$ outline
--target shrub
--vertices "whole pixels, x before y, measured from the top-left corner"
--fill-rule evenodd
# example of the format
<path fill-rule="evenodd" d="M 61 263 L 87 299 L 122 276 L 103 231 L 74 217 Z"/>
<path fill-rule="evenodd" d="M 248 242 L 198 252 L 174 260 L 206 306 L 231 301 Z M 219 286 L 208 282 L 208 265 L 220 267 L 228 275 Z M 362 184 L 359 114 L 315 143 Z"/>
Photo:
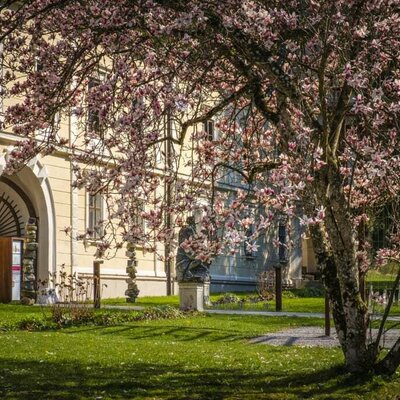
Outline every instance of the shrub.
<path fill-rule="evenodd" d="M 86 324 L 94 322 L 95 318 L 94 310 L 82 305 L 75 304 L 71 304 L 65 308 L 65 306 L 57 305 L 52 306 L 51 311 L 51 320 L 56 324 L 61 327 L 65 327 L 69 326 Z"/>
<path fill-rule="evenodd" d="M 292 289 L 291 292 L 292 292 L 298 297 L 321 297 L 325 296 L 325 291 L 323 287 L 304 287 L 306 288 L 298 289 Z"/>
<path fill-rule="evenodd" d="M 275 272 L 274 270 L 270 270 L 268 271 L 264 271 L 258 274 L 257 277 L 257 291 L 259 295 L 263 300 L 268 301 L 273 300 L 275 297 Z"/>
<path fill-rule="evenodd" d="M 236 295 L 232 293 L 225 293 L 214 302 L 217 304 L 226 304 L 239 303 L 241 299 Z"/>
<path fill-rule="evenodd" d="M 256 303 L 258 303 L 265 300 L 258 295 L 254 295 L 252 296 L 246 296 L 243 300 L 243 302 Z"/>
<path fill-rule="evenodd" d="M 143 311 L 129 311 L 101 310 L 97 311 L 83 307 L 63 307 L 59 306 L 52 307 L 50 320 L 43 317 L 41 319 L 35 318 L 27 318 L 21 321 L 9 329 L 15 329 L 33 331 L 39 331 L 51 329 L 58 329 L 75 326 L 89 325 L 100 326 L 116 326 L 124 323 L 148 320 L 185 318 L 187 314 L 182 312 L 176 308 L 170 306 L 154 307 L 147 308 Z"/>
<path fill-rule="evenodd" d="M 27 318 L 18 322 L 16 328 L 20 330 L 35 331 L 40 331 L 52 329 L 56 328 L 57 326 L 51 322 L 46 320 L 43 318 L 37 319 L 39 318 Z"/>
<path fill-rule="evenodd" d="M 298 297 L 293 291 L 289 290 L 286 290 L 282 291 L 282 297 L 285 298 L 291 299 L 294 298 L 298 298 Z"/>
<path fill-rule="evenodd" d="M 147 308 L 143 311 L 143 314 L 139 316 L 139 320 L 144 320 L 167 319 L 175 319 L 184 318 L 187 314 L 174 307 L 166 305 L 168 306 L 153 307 Z"/>

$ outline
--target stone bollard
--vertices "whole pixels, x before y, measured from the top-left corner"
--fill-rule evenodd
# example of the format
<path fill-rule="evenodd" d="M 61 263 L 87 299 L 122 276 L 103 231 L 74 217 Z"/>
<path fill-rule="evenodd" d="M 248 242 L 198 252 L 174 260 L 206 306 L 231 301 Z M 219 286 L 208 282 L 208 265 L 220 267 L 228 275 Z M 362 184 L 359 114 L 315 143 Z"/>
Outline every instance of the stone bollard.
<path fill-rule="evenodd" d="M 180 310 L 187 311 L 204 311 L 204 282 L 178 282 L 179 291 L 180 305 Z"/>

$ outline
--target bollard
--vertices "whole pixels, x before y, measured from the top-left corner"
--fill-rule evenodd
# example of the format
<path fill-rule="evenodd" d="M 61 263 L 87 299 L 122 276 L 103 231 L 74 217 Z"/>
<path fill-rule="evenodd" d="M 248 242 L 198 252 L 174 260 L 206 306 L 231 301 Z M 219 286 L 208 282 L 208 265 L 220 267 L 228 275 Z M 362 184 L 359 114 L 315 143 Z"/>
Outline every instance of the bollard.
<path fill-rule="evenodd" d="M 279 266 L 275 267 L 275 285 L 276 311 L 278 312 L 282 311 L 282 268 L 279 264 Z"/>
<path fill-rule="evenodd" d="M 94 300 L 94 308 L 100 309 L 101 297 L 100 274 L 100 265 L 103 264 L 103 261 L 98 260 L 93 262 L 93 280 L 94 284 L 93 288 Z"/>
<path fill-rule="evenodd" d="M 325 336 L 330 336 L 331 332 L 330 319 L 330 312 L 329 301 L 329 297 L 327 292 L 325 292 Z"/>

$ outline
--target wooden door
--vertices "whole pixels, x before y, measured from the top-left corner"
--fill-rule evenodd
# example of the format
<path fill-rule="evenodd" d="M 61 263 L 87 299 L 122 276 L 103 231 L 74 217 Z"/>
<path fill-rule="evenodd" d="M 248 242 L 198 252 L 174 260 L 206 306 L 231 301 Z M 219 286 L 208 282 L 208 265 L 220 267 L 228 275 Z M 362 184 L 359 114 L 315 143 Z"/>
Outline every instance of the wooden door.
<path fill-rule="evenodd" d="M 11 250 L 12 238 L 10 237 L 0 237 L 0 302 L 5 303 L 10 302 L 12 297 L 12 272 L 11 268 L 12 260 L 12 248 Z"/>

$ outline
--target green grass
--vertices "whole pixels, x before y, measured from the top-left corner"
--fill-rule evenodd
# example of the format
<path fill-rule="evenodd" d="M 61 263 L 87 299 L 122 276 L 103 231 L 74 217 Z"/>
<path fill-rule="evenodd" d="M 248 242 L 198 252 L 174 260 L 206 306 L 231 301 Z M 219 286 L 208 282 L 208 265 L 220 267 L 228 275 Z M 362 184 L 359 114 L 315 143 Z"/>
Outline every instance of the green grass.
<path fill-rule="evenodd" d="M 323 312 L 324 308 L 324 299 L 319 297 L 305 297 L 291 298 L 283 297 L 282 306 L 283 311 L 292 312 Z M 254 303 L 247 301 L 242 305 L 237 303 L 219 304 L 214 303 L 223 295 L 220 293 L 211 295 L 211 300 L 214 304 L 212 308 L 221 309 L 236 309 L 262 311 L 275 311 L 276 304 L 274 300 L 266 302 L 263 301 Z M 254 291 L 249 293 L 235 293 L 236 296 L 240 298 L 253 297 L 258 297 Z"/>
<path fill-rule="evenodd" d="M 346 374 L 342 369 L 343 358 L 340 349 L 281 347 L 248 344 L 248 338 L 288 327 L 321 324 L 321 320 L 312 319 L 244 316 L 225 316 L 207 315 L 175 320 L 164 320 L 124 324 L 120 326 L 104 328 L 94 327 L 71 328 L 52 332 L 5 332 L 0 334 L 0 398 L 7 400 L 44 399 L 50 400 L 61 399 L 75 400 L 96 399 L 247 399 L 393 399 L 400 391 L 400 374 L 390 379 L 377 378 L 358 380 Z M 10 315 L 16 310 L 15 306 L 10 308 Z"/>
<path fill-rule="evenodd" d="M 283 298 L 282 305 L 282 310 L 289 312 L 315 312 L 319 313 L 324 312 L 324 298 Z M 268 311 L 275 311 L 276 304 L 274 300 L 268 302 L 248 303 L 244 303 L 242 307 L 236 303 L 222 304 L 213 306 L 212 308 L 221 309 L 240 309 L 245 310 Z"/>
<path fill-rule="evenodd" d="M 120 298 L 106 299 L 102 300 L 102 304 L 109 305 L 124 305 L 129 306 L 131 305 L 136 306 L 149 307 L 160 306 L 164 305 L 179 306 L 179 298 L 176 294 L 175 296 L 153 296 L 141 297 L 137 298 L 135 303 L 127 303 L 125 298 Z"/>
<path fill-rule="evenodd" d="M 320 297 L 309 297 L 287 298 L 284 297 L 282 303 L 283 311 L 292 312 L 307 312 L 324 313 L 324 298 Z M 275 311 L 275 301 L 268 301 L 268 307 L 266 307 L 265 302 L 251 303 L 246 302 L 242 306 L 237 303 L 214 305 L 212 308 L 216 309 L 254 311 Z M 179 300 L 178 296 L 150 296 L 146 297 L 139 297 L 134 305 L 146 307 L 168 305 L 179 307 Z M 113 299 L 105 299 L 101 302 L 106 305 L 131 305 L 130 303 L 126 303 L 126 298 L 117 298 Z M 394 305 L 390 313 L 394 315 L 400 314 L 400 305 Z M 250 295 L 255 295 L 255 293 L 234 293 L 240 298 Z M 220 294 L 213 294 L 210 301 L 214 302 L 222 295 Z"/>
<path fill-rule="evenodd" d="M 283 310 L 293 312 L 323 312 L 324 308 L 324 298 L 283 298 Z M 179 307 L 179 300 L 178 296 L 150 296 L 148 297 L 139 297 L 134 305 L 147 307 L 152 306 L 169 305 Z M 275 311 L 275 301 L 270 301 L 267 308 L 264 302 L 254 303 L 245 303 L 243 308 L 244 310 Z M 103 304 L 112 305 L 131 305 L 130 303 L 126 303 L 126 298 L 117 298 L 115 299 L 106 299 L 102 301 Z M 212 308 L 225 309 L 240 309 L 239 304 L 233 304 L 218 305 Z M 235 293 L 238 297 L 242 298 L 248 295 L 255 295 L 255 293 Z M 214 302 L 222 295 L 220 294 L 213 294 L 210 301 Z"/>
<path fill-rule="evenodd" d="M 18 304 L 0 304 L 0 327 L 9 326 L 13 325 L 18 322 L 26 318 L 40 318 L 43 314 L 41 307 L 27 306 L 22 306 Z"/>
<path fill-rule="evenodd" d="M 396 269 L 391 269 L 384 272 L 373 270 L 369 270 L 367 273 L 366 280 L 367 290 L 372 286 L 374 291 L 378 291 L 382 292 L 385 289 L 392 290 L 394 282 L 396 278 Z"/>
<path fill-rule="evenodd" d="M 378 282 L 381 281 L 394 281 L 396 276 L 396 274 L 387 273 L 383 273 L 376 270 L 369 270 L 367 273 L 366 280 L 367 282 L 374 281 Z"/>

